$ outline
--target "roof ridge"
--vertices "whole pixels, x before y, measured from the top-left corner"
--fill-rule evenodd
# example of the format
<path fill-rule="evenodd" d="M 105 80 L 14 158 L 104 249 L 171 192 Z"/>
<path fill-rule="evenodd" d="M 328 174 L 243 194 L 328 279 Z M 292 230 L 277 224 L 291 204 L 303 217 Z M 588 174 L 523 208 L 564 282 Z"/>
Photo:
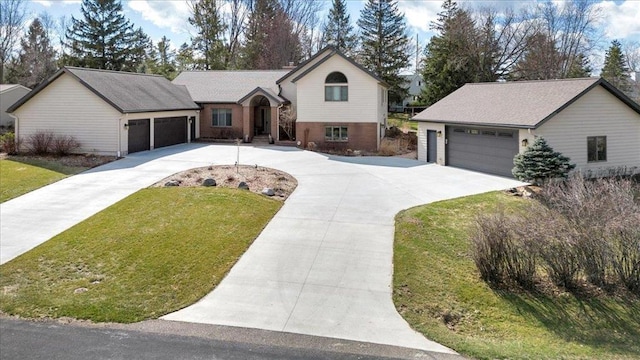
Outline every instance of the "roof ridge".
<path fill-rule="evenodd" d="M 254 73 L 263 72 L 287 72 L 290 70 L 284 69 L 276 69 L 258 70 L 254 70 L 248 69 L 236 70 L 233 69 L 229 70 L 185 70 L 180 73 L 219 73 L 240 72 L 256 72 Z"/>
<path fill-rule="evenodd" d="M 589 80 L 596 81 L 600 79 L 600 77 L 584 77 L 580 78 L 570 78 L 558 79 L 536 80 L 525 80 L 505 81 L 483 82 L 477 82 L 473 83 L 473 82 L 467 83 L 464 85 L 484 85 L 507 84 L 515 84 L 538 83 L 548 83 L 561 82 L 580 81 L 584 81 Z"/>
<path fill-rule="evenodd" d="M 157 74 L 140 73 L 128 71 L 123 71 L 104 69 L 89 68 L 72 66 L 65 66 L 62 68 L 66 69 L 71 70 L 90 71 L 106 73 L 113 73 L 122 74 L 137 75 L 142 76 L 159 77 L 164 78 L 164 76 Z"/>

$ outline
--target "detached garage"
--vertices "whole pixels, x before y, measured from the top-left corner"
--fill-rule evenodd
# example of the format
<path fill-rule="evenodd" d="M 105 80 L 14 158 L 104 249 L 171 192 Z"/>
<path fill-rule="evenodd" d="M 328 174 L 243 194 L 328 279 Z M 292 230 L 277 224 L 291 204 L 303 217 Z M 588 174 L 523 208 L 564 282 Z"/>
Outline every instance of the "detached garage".
<path fill-rule="evenodd" d="M 16 120 L 16 136 L 23 141 L 36 132 L 51 132 L 58 135 L 70 135 L 80 142 L 81 147 L 78 152 L 120 156 L 125 154 L 188 142 L 192 140 L 199 113 L 199 106 L 193 102 L 185 87 L 173 84 L 162 76 L 71 67 L 65 67 L 37 87 L 30 93 L 7 110 Z"/>
<path fill-rule="evenodd" d="M 414 117 L 418 122 L 418 160 L 510 177 L 515 155 L 526 150 L 537 136 L 543 136 L 553 148 L 567 156 L 577 165 L 577 169 L 594 171 L 622 167 L 640 169 L 640 106 L 603 79 L 598 78 L 467 84 Z"/>

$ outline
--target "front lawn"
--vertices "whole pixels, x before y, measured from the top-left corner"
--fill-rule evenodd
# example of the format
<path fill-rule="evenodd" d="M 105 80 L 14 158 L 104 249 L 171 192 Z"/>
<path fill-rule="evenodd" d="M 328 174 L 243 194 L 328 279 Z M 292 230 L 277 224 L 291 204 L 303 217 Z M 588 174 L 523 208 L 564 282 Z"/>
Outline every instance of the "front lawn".
<path fill-rule="evenodd" d="M 518 359 L 559 358 L 600 358 L 621 359 L 640 358 L 640 300 L 633 298 L 601 295 L 594 298 L 580 298 L 565 292 L 554 296 L 523 292 L 516 293 L 492 289 L 481 280 L 470 255 L 470 244 L 468 236 L 476 214 L 502 208 L 508 213 L 522 210 L 526 200 L 496 192 L 426 205 L 407 210 L 397 215 L 394 251 L 394 302 L 399 312 L 415 329 L 431 339 L 441 343 L 465 355 L 485 359 L 505 358 Z"/>
<path fill-rule="evenodd" d="M 404 131 L 418 131 L 418 122 L 410 120 L 410 116 L 408 114 L 398 113 L 388 113 L 388 127 L 396 127 Z"/>
<path fill-rule="evenodd" d="M 114 157 L 98 156 L 71 155 L 64 157 L 42 156 L 9 156 L 9 158 L 0 160 L 0 202 L 6 201 L 62 179 L 68 176 L 77 174 L 91 168 L 114 160 Z"/>
<path fill-rule="evenodd" d="M 69 317 L 104 322 L 135 322 L 159 317 L 192 304 L 212 290 L 221 280 L 280 208 L 280 202 L 244 190 L 195 187 L 191 188 L 151 188 L 142 190 L 97 214 L 30 251 L 0 267 L 0 310 L 6 313 L 26 317 Z"/>

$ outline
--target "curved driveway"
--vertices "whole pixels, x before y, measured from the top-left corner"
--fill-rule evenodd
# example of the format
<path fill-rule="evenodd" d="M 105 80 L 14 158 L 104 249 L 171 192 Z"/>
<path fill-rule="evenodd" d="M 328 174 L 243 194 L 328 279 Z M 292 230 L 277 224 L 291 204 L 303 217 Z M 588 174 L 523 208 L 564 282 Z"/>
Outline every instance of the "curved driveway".
<path fill-rule="evenodd" d="M 240 162 L 279 169 L 288 172 L 298 180 L 298 188 L 216 289 L 194 305 L 167 315 L 162 319 L 264 329 L 369 342 L 443 352 L 452 351 L 414 332 L 396 311 L 391 298 L 394 217 L 400 210 L 430 202 L 512 187 L 522 184 L 514 180 L 399 158 L 357 157 L 336 157 L 284 147 L 244 147 L 240 147 Z M 0 205 L 1 224 L 0 245 L 1 263 L 5 262 L 134 192 L 178 171 L 213 164 L 234 164 L 237 153 L 237 146 L 191 144 L 132 155 L 124 159 L 69 178 Z"/>

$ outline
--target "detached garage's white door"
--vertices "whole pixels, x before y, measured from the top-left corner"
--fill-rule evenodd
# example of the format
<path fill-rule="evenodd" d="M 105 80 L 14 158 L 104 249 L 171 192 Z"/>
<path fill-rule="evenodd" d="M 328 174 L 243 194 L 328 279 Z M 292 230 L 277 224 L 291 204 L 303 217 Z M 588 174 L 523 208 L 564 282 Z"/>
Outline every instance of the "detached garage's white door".
<path fill-rule="evenodd" d="M 452 126 L 447 126 L 446 131 L 447 146 L 446 150 L 447 160 L 447 165 L 504 176 L 512 177 L 513 159 L 518 152 L 518 134 L 516 130 L 504 129 L 476 128 Z"/>

